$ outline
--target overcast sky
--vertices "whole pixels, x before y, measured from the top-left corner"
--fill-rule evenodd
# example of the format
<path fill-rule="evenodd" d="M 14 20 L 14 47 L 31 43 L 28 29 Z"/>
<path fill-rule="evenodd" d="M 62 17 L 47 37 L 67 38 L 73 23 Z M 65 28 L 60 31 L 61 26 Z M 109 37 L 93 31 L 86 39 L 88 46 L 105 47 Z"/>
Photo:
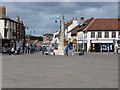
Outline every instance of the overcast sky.
<path fill-rule="evenodd" d="M 25 26 L 29 27 L 27 31 L 31 31 L 33 30 L 35 31 L 34 35 L 41 35 L 47 33 L 53 33 L 59 29 L 59 25 L 60 25 L 59 21 L 64 13 L 65 19 L 65 21 L 72 19 L 73 17 L 77 17 L 79 21 L 79 19 L 83 16 L 86 19 L 93 17 L 98 18 L 103 18 L 118 17 L 118 3 L 116 2 L 68 2 L 70 3 L 66 2 L 32 2 L 5 2 L 1 4 L 7 7 L 7 16 L 8 16 L 13 19 L 17 18 L 15 17 L 17 16 L 21 16 L 23 19 Z M 55 23 L 55 21 L 59 16 L 58 23 Z M 28 35 L 28 32 L 27 33 Z"/>

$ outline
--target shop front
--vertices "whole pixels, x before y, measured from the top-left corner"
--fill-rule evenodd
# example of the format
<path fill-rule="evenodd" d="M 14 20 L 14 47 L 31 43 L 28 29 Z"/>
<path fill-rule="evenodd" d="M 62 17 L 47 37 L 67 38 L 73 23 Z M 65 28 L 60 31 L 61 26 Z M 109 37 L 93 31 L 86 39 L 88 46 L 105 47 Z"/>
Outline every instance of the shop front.
<path fill-rule="evenodd" d="M 94 52 L 114 52 L 114 47 L 113 43 L 91 43 L 91 51 Z"/>
<path fill-rule="evenodd" d="M 79 40 L 78 43 L 78 49 L 84 49 L 85 52 L 87 52 L 87 40 L 83 41 L 84 40 Z"/>
<path fill-rule="evenodd" d="M 91 48 L 91 52 L 114 52 L 114 47 L 113 40 L 109 39 L 100 39 L 98 40 L 91 40 L 90 43 Z"/>

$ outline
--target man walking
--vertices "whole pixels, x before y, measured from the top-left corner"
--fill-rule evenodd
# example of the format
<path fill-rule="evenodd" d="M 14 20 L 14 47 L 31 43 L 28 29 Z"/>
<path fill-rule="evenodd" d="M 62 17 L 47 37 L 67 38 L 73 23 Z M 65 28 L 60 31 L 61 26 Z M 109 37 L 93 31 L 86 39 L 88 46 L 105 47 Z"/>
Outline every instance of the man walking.
<path fill-rule="evenodd" d="M 65 53 L 65 55 L 69 56 L 68 55 L 68 53 L 69 47 L 66 45 L 64 49 Z"/>

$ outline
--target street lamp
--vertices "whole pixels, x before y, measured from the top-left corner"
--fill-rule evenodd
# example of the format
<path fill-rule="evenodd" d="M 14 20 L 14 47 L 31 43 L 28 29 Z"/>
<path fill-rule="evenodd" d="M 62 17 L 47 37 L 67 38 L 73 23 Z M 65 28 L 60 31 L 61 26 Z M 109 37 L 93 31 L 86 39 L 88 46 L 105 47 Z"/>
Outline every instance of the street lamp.
<path fill-rule="evenodd" d="M 60 22 L 60 28 L 59 26 L 61 32 L 61 18 L 59 22 Z M 57 23 L 59 18 L 58 17 L 55 21 L 55 23 Z"/>

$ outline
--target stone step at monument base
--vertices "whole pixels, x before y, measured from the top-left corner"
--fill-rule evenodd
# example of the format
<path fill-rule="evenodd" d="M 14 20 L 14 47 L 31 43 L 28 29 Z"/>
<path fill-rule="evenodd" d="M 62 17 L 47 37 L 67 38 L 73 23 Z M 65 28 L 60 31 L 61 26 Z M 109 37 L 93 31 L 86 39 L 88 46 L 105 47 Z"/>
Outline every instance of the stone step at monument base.
<path fill-rule="evenodd" d="M 69 50 L 68 55 L 72 55 L 73 51 L 72 53 L 72 50 Z"/>
<path fill-rule="evenodd" d="M 55 50 L 55 55 L 65 55 L 64 50 Z M 69 50 L 68 55 L 72 55 L 72 50 Z"/>
<path fill-rule="evenodd" d="M 64 50 L 54 50 L 56 56 L 57 55 L 65 55 L 64 52 Z"/>

